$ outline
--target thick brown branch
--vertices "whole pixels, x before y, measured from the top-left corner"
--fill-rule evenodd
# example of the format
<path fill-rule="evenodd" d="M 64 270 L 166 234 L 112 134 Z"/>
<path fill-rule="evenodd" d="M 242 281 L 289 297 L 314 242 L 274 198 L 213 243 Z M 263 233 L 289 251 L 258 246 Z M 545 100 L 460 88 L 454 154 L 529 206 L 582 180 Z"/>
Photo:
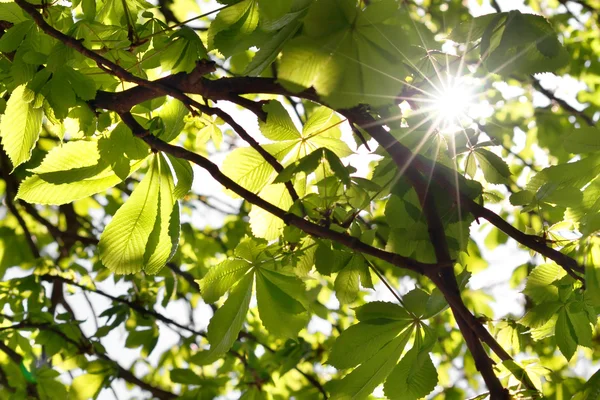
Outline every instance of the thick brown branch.
<path fill-rule="evenodd" d="M 333 240 L 353 250 L 379 258 L 396 266 L 408 269 L 422 274 L 426 269 L 439 268 L 437 264 L 422 263 L 413 259 L 379 249 L 366 244 L 357 238 L 323 227 L 282 209 L 268 202 L 244 188 L 222 173 L 217 165 L 201 155 L 192 152 L 184 148 L 169 144 L 148 133 L 129 113 L 120 113 L 121 118 L 130 128 L 134 134 L 146 142 L 152 149 L 164 152 L 173 156 L 187 160 L 203 168 L 218 182 L 227 189 L 231 190 L 242 198 L 281 219 L 287 224 L 295 226 L 311 236 Z"/>
<path fill-rule="evenodd" d="M 439 185 L 449 192 L 448 194 L 459 201 L 461 206 L 478 218 L 483 218 L 523 245 L 554 261 L 567 270 L 571 270 L 581 273 L 585 270 L 575 260 L 559 251 L 548 246 L 539 237 L 526 234 L 514 227 L 494 212 L 477 203 L 467 195 L 461 192 L 456 186 L 454 182 L 450 182 L 448 177 L 443 172 L 442 167 L 435 165 L 428 159 L 418 154 L 414 154 L 380 126 L 370 115 L 351 110 L 347 111 L 342 110 L 343 114 L 371 134 L 378 142 L 403 169 L 407 168 L 410 164 L 425 174 L 433 170 L 431 175 L 435 184 Z"/>
<path fill-rule="evenodd" d="M 124 368 L 105 354 L 96 352 L 93 345 L 84 336 L 85 342 L 78 342 L 67 335 L 59 329 L 48 323 L 41 323 L 30 321 L 22 321 L 22 322 L 9 326 L 1 328 L 0 330 L 8 330 L 33 329 L 50 331 L 59 336 L 65 341 L 71 344 L 82 354 L 94 355 L 112 364 L 117 369 L 117 376 L 149 392 L 155 397 L 162 400 L 169 400 L 178 397 L 170 392 L 152 385 L 143 381 L 127 369 Z M 22 362 L 23 357 L 9 348 L 0 341 L 0 350 L 5 351 L 14 362 Z"/>
<path fill-rule="evenodd" d="M 316 102 L 321 102 L 312 88 L 299 93 L 290 93 L 271 78 L 252 78 L 246 77 L 224 78 L 212 81 L 205 78 L 194 78 L 190 75 L 176 74 L 159 80 L 184 92 L 198 94 L 213 100 L 226 100 L 235 95 L 241 95 L 257 93 L 272 94 L 287 96 L 291 95 Z M 479 218 L 483 218 L 523 245 L 554 261 L 567 270 L 571 270 L 582 273 L 584 269 L 574 259 L 547 245 L 537 237 L 525 234 L 511 225 L 498 215 L 461 193 L 459 198 L 462 206 Z M 139 103 L 160 96 L 151 90 L 145 87 L 138 86 L 118 93 L 111 93 L 99 91 L 94 103 L 95 107 L 116 111 L 126 108 L 130 108 Z M 440 173 L 436 167 L 432 167 L 431 161 L 420 155 L 413 155 L 411 151 L 395 140 L 392 136 L 380 138 L 382 146 L 392 154 L 399 154 L 404 159 L 410 160 L 418 170 L 424 173 L 434 168 L 433 177 L 436 184 L 441 185 L 446 189 L 456 198 L 456 189 L 453 182 L 449 182 L 447 177 Z M 350 110 L 339 110 L 344 116 L 368 131 L 379 125 L 369 114 L 356 109 Z"/>
<path fill-rule="evenodd" d="M 199 108 L 203 107 L 199 103 L 185 95 L 181 91 L 172 88 L 158 81 L 152 82 L 136 76 L 117 64 L 103 57 L 99 54 L 85 47 L 82 42 L 57 30 L 46 22 L 42 14 L 39 13 L 35 6 L 29 3 L 25 0 L 15 0 L 15 3 L 19 5 L 26 13 L 30 15 L 40 29 L 50 36 L 58 40 L 67 46 L 96 62 L 99 68 L 125 81 L 131 82 L 163 95 L 169 95 L 181 101 L 194 113 L 193 107 Z M 204 65 L 210 68 L 210 72 L 214 67 L 209 63 L 204 63 Z"/>
<path fill-rule="evenodd" d="M 251 135 L 226 112 L 218 108 L 211 108 L 212 113 L 220 118 L 232 127 L 235 132 L 255 150 L 262 156 L 264 160 L 268 162 L 278 173 L 283 171 L 283 167 L 275 157 L 264 149 Z M 286 181 L 285 185 L 293 201 L 299 200 L 299 197 L 291 181 Z"/>

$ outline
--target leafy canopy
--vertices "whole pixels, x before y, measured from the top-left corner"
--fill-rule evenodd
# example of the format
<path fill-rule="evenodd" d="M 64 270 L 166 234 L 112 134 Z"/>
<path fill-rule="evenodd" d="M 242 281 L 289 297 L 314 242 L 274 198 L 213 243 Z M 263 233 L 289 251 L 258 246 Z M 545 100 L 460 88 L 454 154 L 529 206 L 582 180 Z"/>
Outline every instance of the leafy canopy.
<path fill-rule="evenodd" d="M 0 276 L 0 399 L 95 399 L 107 396 L 170 399 L 240 398 L 245 399 L 415 399 L 510 398 L 595 399 L 600 391 L 599 358 L 598 317 L 600 310 L 600 131 L 598 127 L 600 50 L 598 2 L 524 2 L 532 12 L 499 9 L 483 15 L 477 5 L 460 1 L 340 0 L 218 0 L 219 4 L 186 0 L 79 0 L 65 1 L 17 0 L 0 2 Z"/>

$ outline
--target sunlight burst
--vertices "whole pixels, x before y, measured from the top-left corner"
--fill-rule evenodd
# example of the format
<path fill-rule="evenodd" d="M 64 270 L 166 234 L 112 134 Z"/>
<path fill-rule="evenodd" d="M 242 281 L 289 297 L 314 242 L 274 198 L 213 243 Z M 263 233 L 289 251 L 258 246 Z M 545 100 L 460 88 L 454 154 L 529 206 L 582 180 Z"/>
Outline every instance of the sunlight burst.
<path fill-rule="evenodd" d="M 441 132 L 450 134 L 462 130 L 461 122 L 465 117 L 472 103 L 473 95 L 466 85 L 462 85 L 459 83 L 453 83 L 452 85 L 442 88 L 440 93 L 434 97 L 431 108 L 437 119 L 439 128 Z"/>

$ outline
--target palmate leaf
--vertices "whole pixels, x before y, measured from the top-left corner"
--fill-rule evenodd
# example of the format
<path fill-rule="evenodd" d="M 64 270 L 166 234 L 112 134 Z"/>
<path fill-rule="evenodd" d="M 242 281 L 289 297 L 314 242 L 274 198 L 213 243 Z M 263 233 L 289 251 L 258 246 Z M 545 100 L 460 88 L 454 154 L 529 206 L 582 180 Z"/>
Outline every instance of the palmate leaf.
<path fill-rule="evenodd" d="M 211 267 L 203 279 L 197 281 L 199 285 L 203 299 L 208 303 L 214 303 L 226 293 L 236 283 L 246 274 L 251 267 L 251 265 L 248 261 L 240 259 L 226 259 L 218 265 Z"/>
<path fill-rule="evenodd" d="M 174 183 L 173 176 L 163 154 L 159 153 L 155 156 L 159 159 L 158 167 L 159 167 L 158 177 L 159 181 L 159 196 L 157 204 L 158 208 L 156 220 L 152 232 L 149 237 L 144 255 L 144 271 L 149 274 L 155 274 L 165 265 L 172 256 L 174 244 L 171 231 L 176 228 L 175 234 L 179 237 L 179 226 L 178 222 L 173 228 L 171 225 L 171 219 L 176 201 L 174 194 Z"/>
<path fill-rule="evenodd" d="M 600 129 L 593 127 L 582 127 L 582 128 L 573 130 L 564 140 L 564 146 L 566 150 L 572 153 L 591 153 L 600 151 Z"/>
<path fill-rule="evenodd" d="M 94 140 L 88 141 L 82 140 L 69 142 L 63 145 L 53 148 L 44 159 L 41 165 L 31 171 L 36 174 L 25 179 L 20 186 L 17 197 L 31 203 L 42 204 L 59 205 L 85 198 L 114 186 L 123 180 L 109 164 L 106 160 L 102 160 L 98 146 L 98 141 Z M 144 163 L 145 159 L 128 161 L 126 177 L 135 171 Z"/>
<path fill-rule="evenodd" d="M 254 236 L 268 240 L 273 240 L 279 237 L 282 229 L 285 225 L 284 221 L 265 210 L 255 205 L 253 205 L 249 214 L 250 220 L 250 225 Z M 292 206 L 293 202 L 291 197 L 285 185 L 280 183 L 267 186 L 259 192 L 260 197 L 269 202 L 286 211 Z"/>
<path fill-rule="evenodd" d="M 275 336 L 285 338 L 296 338 L 300 330 L 305 327 L 309 320 L 308 307 L 305 285 L 294 273 L 282 271 L 279 264 L 274 264 L 270 254 L 267 250 L 266 242 L 246 237 L 236 246 L 235 253 L 236 258 L 228 258 L 210 269 L 203 279 L 198 281 L 203 299 L 210 303 L 215 302 L 234 286 L 242 279 L 250 278 L 250 285 L 256 281 L 256 291 L 258 311 L 262 323 L 269 333 Z M 230 291 L 230 298 L 234 294 Z"/>
<path fill-rule="evenodd" d="M 491 183 L 500 184 L 509 182 L 508 179 L 511 175 L 509 168 L 505 161 L 495 154 L 483 148 L 478 148 L 473 153 L 478 162 L 486 180 Z"/>
<path fill-rule="evenodd" d="M 355 370 L 340 381 L 334 382 L 331 387 L 332 398 L 339 399 L 360 399 L 365 398 L 384 380 L 394 367 L 413 331 L 414 318 L 409 315 L 403 307 L 392 303 L 380 302 L 371 302 L 357 308 L 355 312 L 359 323 L 345 330 L 335 342 L 327 362 L 339 369 L 351 368 L 361 364 Z"/>
<path fill-rule="evenodd" d="M 275 170 L 255 149 L 243 147 L 235 149 L 229 153 L 223 163 L 222 172 L 248 190 L 256 193 L 265 187 L 273 179 L 276 174 Z M 269 144 L 262 147 L 280 161 L 296 146 L 296 142 L 287 141 Z"/>
<path fill-rule="evenodd" d="M 438 375 L 436 370 L 427 351 L 421 351 L 418 347 L 414 347 L 406 353 L 398 364 L 389 375 L 384 385 L 384 390 L 387 397 L 391 399 L 401 398 L 408 400 L 417 400 L 429 394 L 435 387 L 438 381 Z"/>
<path fill-rule="evenodd" d="M 254 280 L 253 274 L 248 274 L 241 279 L 233 289 L 222 307 L 217 310 L 212 318 L 208 327 L 207 337 L 211 346 L 209 350 L 197 354 L 192 361 L 199 365 L 205 365 L 210 364 L 217 360 L 230 349 L 236 340 L 245 320 L 248 310 L 252 293 L 252 284 Z"/>
<path fill-rule="evenodd" d="M 567 312 L 564 309 L 559 312 L 557 322 L 556 320 L 555 336 L 558 347 L 567 360 L 571 359 L 577 349 L 577 339 L 575 335 L 574 329 L 568 316 Z"/>
<path fill-rule="evenodd" d="M 346 266 L 340 270 L 334 282 L 334 285 L 336 296 L 339 302 L 343 304 L 348 304 L 353 302 L 357 299 L 361 283 L 363 287 L 368 287 L 372 288 L 372 283 L 370 279 L 370 273 L 364 257 L 359 254 L 355 254 L 348 262 Z"/>
<path fill-rule="evenodd" d="M 352 152 L 346 144 L 341 140 L 340 119 L 334 111 L 325 107 L 320 107 L 313 111 L 301 134 L 298 130 L 287 112 L 279 102 L 271 101 L 262 107 L 267 113 L 267 122 L 259 122 L 260 129 L 264 136 L 277 142 L 261 146 L 283 165 L 288 165 L 304 157 L 318 148 L 323 147 L 333 152 L 338 158 L 348 157 Z M 231 151 L 224 161 L 222 171 L 240 185 L 253 192 L 258 193 L 268 184 L 273 181 L 277 174 L 274 168 L 253 148 L 239 148 Z"/>
<path fill-rule="evenodd" d="M 278 78 L 285 85 L 291 90 L 299 90 L 313 86 L 327 103 L 337 108 L 346 108 L 361 103 L 380 105 L 393 102 L 393 98 L 401 91 L 405 79 L 412 71 L 404 65 L 424 54 L 418 46 L 429 47 L 433 42 L 427 30 L 420 27 L 409 19 L 407 12 L 392 0 L 386 0 L 372 3 L 363 10 L 358 9 L 354 0 L 331 1 L 327 0 L 317 0 L 312 4 L 304 21 L 304 29 L 302 35 L 290 41 L 284 48 Z"/>
<path fill-rule="evenodd" d="M 129 198 L 119 209 L 105 229 L 100 238 L 99 247 L 100 258 L 105 266 L 115 273 L 120 274 L 131 274 L 141 271 L 145 264 L 145 253 L 149 238 L 154 229 L 158 214 L 161 181 L 160 162 L 158 156 L 154 156 L 150 164 L 148 171 L 141 182 L 134 190 Z"/>
<path fill-rule="evenodd" d="M 287 24 L 275 34 L 271 36 L 268 40 L 261 43 L 259 51 L 255 54 L 252 60 L 245 69 L 244 74 L 250 76 L 258 76 L 275 60 L 287 41 L 291 39 L 301 26 L 301 21 L 297 20 Z M 269 4 L 277 2 L 268 1 Z"/>
<path fill-rule="evenodd" d="M 238 3 L 231 6 L 219 12 L 215 19 L 211 24 L 208 33 L 208 50 L 218 49 L 224 56 L 228 57 L 232 55 L 239 49 L 243 49 L 245 46 L 241 45 L 247 37 L 255 31 L 258 25 L 260 14 L 257 0 L 243 0 Z"/>
<path fill-rule="evenodd" d="M 334 382 L 333 385 L 331 400 L 366 399 L 378 385 L 382 383 L 394 368 L 412 333 L 412 329 L 408 329 L 397 337 L 384 346 L 376 353 L 340 381 Z"/>
<path fill-rule="evenodd" d="M 168 158 L 174 170 L 177 181 L 176 185 L 174 189 L 174 194 L 175 198 L 180 199 L 187 195 L 191 189 L 193 183 L 194 175 L 193 170 L 191 166 L 189 161 L 181 159 L 176 158 L 169 155 Z"/>
<path fill-rule="evenodd" d="M 169 142 L 175 139 L 182 131 L 185 125 L 184 118 L 189 112 L 189 111 L 182 102 L 176 99 L 172 99 L 162 106 L 158 113 L 158 115 L 162 120 L 164 124 L 164 130 L 158 137 L 164 141 Z"/>
<path fill-rule="evenodd" d="M 306 309 L 304 295 L 305 290 L 304 285 L 300 279 L 295 276 L 287 275 L 265 268 L 260 268 L 256 273 L 256 292 L 259 314 L 262 322 L 266 329 L 272 334 L 276 336 L 290 338 L 296 338 L 300 330 L 305 327 L 309 319 L 309 315 Z"/>
<path fill-rule="evenodd" d="M 35 95 L 23 85 L 20 85 L 12 92 L 7 104 L 5 112 L 0 121 L 0 136 L 2 140 L 2 146 L 12 162 L 14 168 L 29 160 L 32 151 L 38 139 L 41 130 L 42 118 L 43 114 L 40 102 L 34 99 Z"/>
<path fill-rule="evenodd" d="M 368 360 L 384 346 L 397 336 L 412 321 L 374 319 L 354 325 L 342 332 L 335 342 L 331 350 L 327 363 L 339 369 L 343 369 L 352 368 Z"/>
<path fill-rule="evenodd" d="M 174 185 L 173 176 L 165 158 L 160 152 L 152 157 L 149 170 L 143 180 L 135 189 L 130 197 L 117 212 L 102 234 L 99 243 L 100 258 L 106 267 L 117 274 L 129 274 L 138 272 L 144 269 L 147 274 L 155 274 L 164 266 L 173 255 L 178 243 L 179 233 L 179 210 L 174 195 Z"/>

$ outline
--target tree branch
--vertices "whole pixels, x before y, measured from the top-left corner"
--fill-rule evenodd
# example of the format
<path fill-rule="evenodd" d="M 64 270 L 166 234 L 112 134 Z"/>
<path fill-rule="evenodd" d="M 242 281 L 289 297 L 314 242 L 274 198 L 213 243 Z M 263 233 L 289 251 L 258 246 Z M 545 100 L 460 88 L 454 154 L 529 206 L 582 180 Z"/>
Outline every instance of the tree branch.
<path fill-rule="evenodd" d="M 357 238 L 323 227 L 282 209 L 268 202 L 244 188 L 222 173 L 217 165 L 201 155 L 192 152 L 184 148 L 169 144 L 150 134 L 136 121 L 130 113 L 120 113 L 121 119 L 132 131 L 135 135 L 145 141 L 152 149 L 164 152 L 173 156 L 187 160 L 203 168 L 218 182 L 227 189 L 231 190 L 249 202 L 261 208 L 284 221 L 286 224 L 295 226 L 306 233 L 316 237 L 333 240 L 353 250 L 374 256 L 399 267 L 404 268 L 420 273 L 428 269 L 440 267 L 438 265 L 419 262 L 413 259 L 379 249 L 366 244 Z"/>
<path fill-rule="evenodd" d="M 15 0 L 15 3 L 28 14 L 30 15 L 38 27 L 48 35 L 58 40 L 67 46 L 96 62 L 99 68 L 125 81 L 131 82 L 150 89 L 163 95 L 169 95 L 183 102 L 193 114 L 196 112 L 193 107 L 200 109 L 204 106 L 190 98 L 181 92 L 159 82 L 151 82 L 136 76 L 117 64 L 86 48 L 82 42 L 55 29 L 45 21 L 43 15 L 39 13 L 35 6 L 29 3 L 25 0 Z M 204 65 L 209 72 L 215 69 L 212 63 L 204 63 L 198 65 Z"/>
<path fill-rule="evenodd" d="M 155 397 L 162 400 L 168 400 L 177 398 L 178 396 L 170 392 L 152 385 L 142 380 L 136 376 L 129 370 L 124 368 L 105 354 L 96 352 L 92 343 L 82 334 L 87 343 L 80 343 L 70 337 L 60 330 L 56 328 L 51 324 L 47 323 L 39 323 L 25 320 L 19 323 L 9 326 L 1 328 L 0 330 L 7 330 L 34 329 L 50 331 L 61 337 L 65 341 L 75 346 L 79 353 L 83 354 L 94 355 L 112 364 L 117 370 L 117 376 L 149 392 Z M 4 351 L 15 362 L 21 363 L 24 358 L 7 346 L 2 342 L 0 342 L 0 350 Z"/>

